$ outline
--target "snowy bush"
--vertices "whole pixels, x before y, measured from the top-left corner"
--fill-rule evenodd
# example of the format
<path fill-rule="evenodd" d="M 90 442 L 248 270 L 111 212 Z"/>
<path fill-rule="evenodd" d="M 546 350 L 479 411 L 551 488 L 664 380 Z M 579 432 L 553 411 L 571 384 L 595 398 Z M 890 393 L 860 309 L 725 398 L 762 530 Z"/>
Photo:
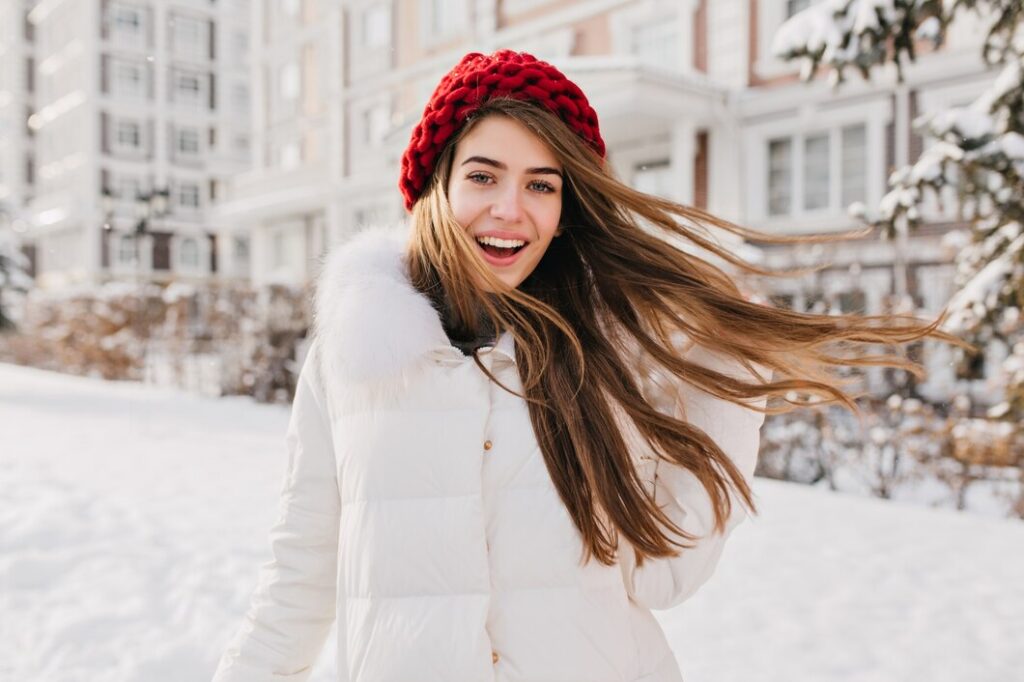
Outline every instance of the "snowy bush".
<path fill-rule="evenodd" d="M 293 396 L 297 371 L 294 360 L 297 348 L 309 327 L 308 290 L 276 285 L 257 290 L 243 284 L 215 283 L 199 286 L 180 284 L 138 286 L 114 282 L 100 286 L 75 289 L 57 293 L 33 292 L 28 301 L 26 318 L 19 333 L 0 339 L 0 359 L 63 372 L 113 379 L 145 380 L 217 394 L 245 394 L 266 402 L 287 402 Z"/>
<path fill-rule="evenodd" d="M 886 399 L 868 398 L 858 401 L 863 413 L 863 422 L 841 408 L 791 413 L 768 417 L 763 430 L 757 475 L 786 480 L 825 485 L 832 490 L 958 509 L 972 509 L 1024 518 L 1024 439 L 1014 425 L 990 418 L 970 418 L 963 413 L 968 403 L 959 400 L 951 409 L 893 395 Z"/>
<path fill-rule="evenodd" d="M 30 293 L 25 306 L 25 316 L 18 334 L 7 336 L 0 348 L 4 359 L 18 363 L 77 374 L 113 379 L 136 378 L 135 369 L 140 362 L 138 335 L 147 300 L 134 294 L 131 288 L 120 284 L 113 284 L 95 289 L 79 288 L 56 294 L 36 290 Z"/>

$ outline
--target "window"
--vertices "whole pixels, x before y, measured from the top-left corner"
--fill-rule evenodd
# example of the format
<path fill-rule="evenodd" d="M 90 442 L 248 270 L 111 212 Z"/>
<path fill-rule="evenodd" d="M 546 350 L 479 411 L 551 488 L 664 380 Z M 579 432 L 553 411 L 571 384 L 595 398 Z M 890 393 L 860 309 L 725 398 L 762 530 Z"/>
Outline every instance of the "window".
<path fill-rule="evenodd" d="M 390 125 L 390 118 L 389 107 L 384 104 L 377 104 L 366 109 L 363 113 L 363 142 L 375 146 L 380 144 L 387 133 Z"/>
<path fill-rule="evenodd" d="M 784 215 L 789 213 L 791 208 L 792 178 L 792 144 L 789 138 L 769 140 L 768 165 L 768 215 Z"/>
<path fill-rule="evenodd" d="M 292 62 L 283 66 L 279 73 L 279 88 L 281 97 L 288 99 L 295 99 L 298 97 L 300 88 L 300 75 L 297 63 Z"/>
<path fill-rule="evenodd" d="M 122 5 L 115 5 L 112 9 L 114 28 L 120 33 L 137 33 L 141 32 L 142 23 L 141 14 L 138 8 Z"/>
<path fill-rule="evenodd" d="M 659 19 L 634 26 L 631 32 L 631 38 L 630 51 L 640 59 L 645 65 L 664 69 L 673 69 L 679 67 L 679 43 L 676 24 L 671 17 L 663 17 Z"/>
<path fill-rule="evenodd" d="M 775 293 L 769 295 L 769 299 L 772 305 L 778 308 L 788 310 L 793 310 L 795 299 L 794 294 L 784 293 Z"/>
<path fill-rule="evenodd" d="M 235 85 L 232 90 L 233 106 L 239 111 L 247 111 L 249 106 L 249 89 L 247 84 L 241 83 Z"/>
<path fill-rule="evenodd" d="M 118 147 L 137 149 L 141 148 L 141 127 L 138 122 L 129 120 L 122 120 L 117 122 L 115 139 Z"/>
<path fill-rule="evenodd" d="M 144 70 L 141 63 L 123 60 L 114 60 L 112 64 L 114 77 L 114 90 L 116 94 L 136 97 L 144 95 L 145 90 Z"/>
<path fill-rule="evenodd" d="M 272 239 L 272 267 L 276 269 L 284 267 L 286 259 L 285 256 L 285 235 L 281 229 L 274 232 Z"/>
<path fill-rule="evenodd" d="M 389 6 L 382 4 L 375 4 L 363 11 L 361 25 L 362 43 L 365 48 L 377 48 L 388 47 L 391 42 L 391 12 Z"/>
<path fill-rule="evenodd" d="M 290 142 L 282 145 L 280 153 L 280 164 L 281 168 L 286 170 L 294 168 L 300 165 L 301 160 L 300 149 L 297 142 Z"/>
<path fill-rule="evenodd" d="M 446 28 L 445 23 L 444 3 L 443 0 L 427 0 L 428 10 L 427 18 L 430 32 L 435 35 L 439 35 L 444 33 Z"/>
<path fill-rule="evenodd" d="M 248 34 L 242 31 L 235 31 L 232 36 L 232 40 L 234 56 L 236 63 L 244 63 L 248 56 L 249 48 L 249 38 Z"/>
<path fill-rule="evenodd" d="M 671 197 L 671 163 L 667 160 L 664 159 L 636 165 L 633 174 L 633 187 L 637 190 L 645 193 L 663 197 Z"/>
<path fill-rule="evenodd" d="M 185 74 L 179 80 L 179 90 L 193 96 L 198 96 L 200 89 L 199 80 L 197 76 Z"/>
<path fill-rule="evenodd" d="M 117 259 L 120 264 L 131 264 L 135 262 L 135 258 L 136 238 L 131 235 L 122 235 L 118 241 Z"/>
<path fill-rule="evenodd" d="M 767 170 L 768 216 L 775 216 L 827 211 L 843 215 L 850 204 L 867 200 L 868 169 L 867 128 L 866 123 L 854 123 L 832 129 L 771 139 L 767 143 Z M 794 199 L 792 195 L 795 189 L 801 191 Z"/>
<path fill-rule="evenodd" d="M 837 297 L 837 301 L 839 308 L 842 313 L 857 313 L 864 314 L 866 311 L 866 294 L 864 290 L 858 289 L 840 292 Z"/>
<path fill-rule="evenodd" d="M 188 268 L 197 268 L 199 265 L 199 251 L 197 241 L 193 238 L 187 237 L 181 240 L 180 246 L 179 261 L 181 266 Z"/>
<path fill-rule="evenodd" d="M 126 176 L 122 176 L 118 179 L 116 193 L 117 197 L 124 201 L 134 201 L 136 197 L 141 193 L 141 184 L 137 178 Z"/>
<path fill-rule="evenodd" d="M 145 33 L 143 21 L 143 9 L 132 5 L 117 3 L 109 5 L 107 11 L 108 38 L 122 47 L 143 47 Z"/>
<path fill-rule="evenodd" d="M 844 208 L 856 202 L 862 202 L 866 200 L 866 131 L 864 124 L 859 124 L 845 127 L 841 130 L 841 201 Z"/>
<path fill-rule="evenodd" d="M 199 184 L 189 182 L 180 184 L 177 191 L 178 205 L 189 210 L 195 210 L 199 208 Z"/>
<path fill-rule="evenodd" d="M 804 208 L 808 210 L 823 209 L 829 207 L 829 135 L 825 133 L 804 138 L 804 165 L 803 169 L 804 189 Z"/>
<path fill-rule="evenodd" d="M 387 208 L 378 204 L 357 209 L 353 213 L 353 224 L 358 227 L 379 224 L 388 220 L 388 213 Z"/>
<path fill-rule="evenodd" d="M 202 92 L 201 77 L 197 72 L 181 71 L 176 71 L 174 79 L 174 100 L 190 104 L 199 104 L 202 100 L 201 96 Z"/>
<path fill-rule="evenodd" d="M 183 128 L 178 130 L 176 135 L 177 143 L 176 147 L 178 152 L 185 155 L 194 155 L 199 153 L 199 133 L 197 129 L 193 128 Z"/>
<path fill-rule="evenodd" d="M 465 30 L 468 9 L 466 0 L 421 0 L 421 6 L 426 20 L 420 24 L 424 44 L 435 44 L 451 38 Z"/>
<path fill-rule="evenodd" d="M 232 241 L 233 249 L 233 257 L 236 263 L 247 263 L 249 259 L 249 247 L 250 249 L 249 239 L 246 237 L 235 236 Z"/>
<path fill-rule="evenodd" d="M 810 6 L 812 0 L 786 0 L 786 16 L 787 18 L 791 17 Z"/>
<path fill-rule="evenodd" d="M 174 15 L 171 19 L 172 39 L 172 45 L 175 52 L 179 54 L 199 56 L 205 55 L 207 25 L 200 19 L 178 15 Z"/>

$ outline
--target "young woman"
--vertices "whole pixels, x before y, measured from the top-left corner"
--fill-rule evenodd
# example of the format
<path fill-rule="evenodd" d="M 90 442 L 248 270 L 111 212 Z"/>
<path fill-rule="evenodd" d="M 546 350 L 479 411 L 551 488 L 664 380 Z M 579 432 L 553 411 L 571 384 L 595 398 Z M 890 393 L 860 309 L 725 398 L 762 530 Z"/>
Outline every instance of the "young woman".
<path fill-rule="evenodd" d="M 354 682 L 670 682 L 682 677 L 652 610 L 675 607 L 711 576 L 730 531 L 754 508 L 750 488 L 763 416 L 814 400 L 854 405 L 834 372 L 838 366 L 880 364 L 918 370 L 897 355 L 856 356 L 865 344 L 898 344 L 928 336 L 951 339 L 917 320 L 801 314 L 749 302 L 725 272 L 665 239 L 685 240 L 749 272 L 760 272 L 717 244 L 704 228 L 708 225 L 764 241 L 785 241 L 745 230 L 697 210 L 638 192 L 615 180 L 606 165 L 596 116 L 580 89 L 552 66 L 523 53 L 468 54 L 439 84 L 403 158 L 401 185 L 411 225 L 365 230 L 330 255 L 318 285 L 312 348 L 301 373 L 288 434 L 289 460 L 269 562 L 242 628 L 225 653 L 214 679 L 218 682 L 258 682 L 307 678 L 333 622 L 338 626 L 338 679 Z"/>

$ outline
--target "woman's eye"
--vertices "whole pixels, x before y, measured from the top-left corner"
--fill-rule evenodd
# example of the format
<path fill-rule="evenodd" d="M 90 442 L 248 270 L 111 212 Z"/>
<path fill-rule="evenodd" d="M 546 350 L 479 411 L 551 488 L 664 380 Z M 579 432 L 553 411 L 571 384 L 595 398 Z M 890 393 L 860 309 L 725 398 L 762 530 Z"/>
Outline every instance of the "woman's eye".
<path fill-rule="evenodd" d="M 489 174 L 481 172 L 473 172 L 466 175 L 471 182 L 483 185 L 493 184 L 494 180 Z M 549 183 L 544 181 L 536 180 L 529 183 L 530 189 L 544 193 L 552 193 L 556 192 L 555 187 Z"/>

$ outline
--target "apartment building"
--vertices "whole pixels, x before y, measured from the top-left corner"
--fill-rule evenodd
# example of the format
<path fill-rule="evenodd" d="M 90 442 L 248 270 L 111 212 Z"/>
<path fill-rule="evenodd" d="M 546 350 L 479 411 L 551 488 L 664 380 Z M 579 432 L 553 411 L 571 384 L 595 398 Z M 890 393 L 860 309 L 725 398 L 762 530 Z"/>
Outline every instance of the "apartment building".
<path fill-rule="evenodd" d="M 419 1 L 254 0 L 254 168 L 232 180 L 229 198 L 218 205 L 217 216 L 228 235 L 251 234 L 251 271 L 254 281 L 304 281 L 311 277 L 326 245 L 367 224 L 399 220 L 404 213 L 396 186 L 399 160 L 411 130 L 438 79 L 467 51 L 515 47 L 552 61 L 581 83 L 601 117 L 602 131 L 620 174 L 642 187 L 701 205 L 716 204 L 728 213 L 735 204 L 725 179 L 735 165 L 726 142 L 728 87 L 707 77 L 707 44 L 697 45 L 699 2 L 646 3 L 600 0 L 577 2 Z M 724 81 L 742 81 L 742 63 L 720 67 Z M 717 183 L 710 173 L 724 173 Z M 709 165 L 710 156 L 723 156 Z"/>
<path fill-rule="evenodd" d="M 898 84 L 892 72 L 882 70 L 869 83 L 852 78 L 837 92 L 823 82 L 800 83 L 797 65 L 774 60 L 769 49 L 776 29 L 812 0 L 280 0 L 254 0 L 254 153 L 252 170 L 235 178 L 216 215 L 229 235 L 251 235 L 250 270 L 253 280 L 303 282 L 314 276 L 325 247 L 368 224 L 399 220 L 404 212 L 396 186 L 400 156 L 436 82 L 468 50 L 487 52 L 506 47 L 528 51 L 555 64 L 584 89 L 598 113 L 613 172 L 638 188 L 688 202 L 755 229 L 789 234 L 848 230 L 859 225 L 846 211 L 853 201 L 875 206 L 885 192 L 889 170 L 915 159 L 923 144 L 910 125 L 917 115 L 937 107 L 967 103 L 992 81 L 978 57 L 982 32 L 968 19 L 956 23 L 942 51 L 923 55 Z M 931 224 L 908 238 L 906 263 L 891 243 L 873 239 L 810 247 L 765 248 L 756 253 L 733 241 L 730 246 L 780 268 L 830 262 L 831 266 L 812 278 L 770 281 L 771 293 L 796 307 L 881 312 L 907 296 L 934 312 L 947 300 L 952 286 L 951 254 L 942 251 L 941 238 L 956 218 L 933 204 L 927 212 Z M 949 383 L 951 367 L 939 350 L 933 375 L 935 390 Z"/>
<path fill-rule="evenodd" d="M 346 221 L 336 212 L 343 204 L 339 190 L 343 180 L 342 147 L 348 142 L 345 131 L 344 72 L 345 4 L 334 0 L 252 0 L 250 83 L 252 87 L 252 149 L 250 169 L 233 177 L 227 198 L 216 206 L 216 220 L 221 227 L 221 276 L 251 278 L 257 285 L 270 282 L 301 283 L 311 278 L 315 260 L 324 250 L 333 224 L 335 234 Z"/>
<path fill-rule="evenodd" d="M 33 52 L 34 30 L 27 17 L 31 4 L 26 0 L 10 0 L 0 5 L 0 230 L 13 230 L 17 236 L 27 232 L 25 207 L 32 198 L 35 175 L 35 157 L 32 142 L 33 131 L 26 124 L 34 106 L 35 73 Z"/>
<path fill-rule="evenodd" d="M 250 151 L 249 4 L 246 0 L 33 0 L 29 5 L 27 30 L 33 35 L 31 76 L 34 104 L 25 122 L 35 159 L 31 198 L 25 206 L 30 225 L 23 238 L 34 247 L 37 283 L 49 288 L 135 277 L 159 281 L 204 279 L 218 271 L 217 228 L 208 220 L 209 208 L 220 196 L 226 178 L 248 167 Z"/>

